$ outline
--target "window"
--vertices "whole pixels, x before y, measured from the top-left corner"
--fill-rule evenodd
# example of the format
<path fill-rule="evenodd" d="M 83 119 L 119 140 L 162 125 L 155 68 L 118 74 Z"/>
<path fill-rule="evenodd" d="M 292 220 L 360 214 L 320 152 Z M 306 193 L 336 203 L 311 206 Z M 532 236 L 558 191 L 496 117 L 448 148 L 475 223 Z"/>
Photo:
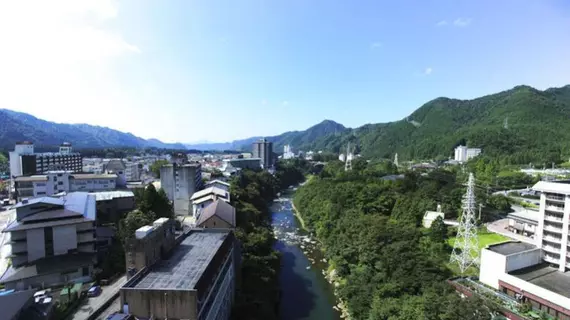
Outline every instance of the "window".
<path fill-rule="evenodd" d="M 63 181 L 59 181 L 58 184 L 59 185 L 63 185 Z"/>

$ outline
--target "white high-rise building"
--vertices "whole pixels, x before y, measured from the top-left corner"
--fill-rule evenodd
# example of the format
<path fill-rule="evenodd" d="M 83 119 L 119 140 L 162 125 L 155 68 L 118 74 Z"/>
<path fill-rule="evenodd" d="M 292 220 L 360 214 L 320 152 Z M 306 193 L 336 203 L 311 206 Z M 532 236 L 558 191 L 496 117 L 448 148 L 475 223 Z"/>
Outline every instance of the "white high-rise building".
<path fill-rule="evenodd" d="M 460 162 L 465 162 L 477 156 L 481 153 L 481 149 L 479 148 L 468 148 L 465 146 L 459 146 L 455 148 L 454 160 Z"/>
<path fill-rule="evenodd" d="M 202 188 L 201 164 L 184 164 L 180 165 L 175 163 L 161 167 L 160 171 L 161 187 L 166 193 L 170 201 L 173 201 L 173 207 L 176 215 L 189 215 L 192 213 L 191 204 L 191 198 L 194 193 Z"/>
<path fill-rule="evenodd" d="M 538 228 L 536 229 L 535 240 L 538 247 L 543 249 L 543 258 L 546 262 L 557 265 L 560 271 L 565 271 L 566 267 L 570 269 L 570 257 L 569 238 L 570 206 L 570 184 L 563 183 L 539 181 L 532 189 L 541 192 L 540 205 L 538 221 Z"/>
<path fill-rule="evenodd" d="M 283 159 L 291 159 L 295 157 L 295 155 L 292 151 L 290 145 L 285 145 L 284 148 Z"/>

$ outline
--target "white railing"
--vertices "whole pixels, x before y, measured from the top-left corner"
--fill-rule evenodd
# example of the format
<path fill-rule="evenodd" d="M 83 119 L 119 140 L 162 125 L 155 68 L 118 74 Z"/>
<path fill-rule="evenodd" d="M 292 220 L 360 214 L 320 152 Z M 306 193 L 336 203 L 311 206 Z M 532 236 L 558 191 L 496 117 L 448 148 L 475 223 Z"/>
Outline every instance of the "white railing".
<path fill-rule="evenodd" d="M 558 238 L 550 236 L 545 236 L 544 235 L 543 240 L 551 241 L 549 242 L 561 243 L 561 238 Z"/>
<path fill-rule="evenodd" d="M 544 260 L 552 263 L 558 264 L 560 263 L 560 259 L 552 256 L 546 255 L 544 256 Z"/>
<path fill-rule="evenodd" d="M 548 205 L 545 207 L 547 211 L 548 210 L 558 212 L 562 212 L 564 211 L 564 207 L 560 206 Z"/>
<path fill-rule="evenodd" d="M 549 196 L 544 197 L 548 200 L 553 201 L 564 202 L 564 197 L 554 196 L 551 195 Z"/>
<path fill-rule="evenodd" d="M 558 248 L 551 246 L 547 245 L 543 245 L 543 249 L 548 251 L 551 252 L 558 253 L 559 255 L 560 251 L 560 248 Z"/>
<path fill-rule="evenodd" d="M 552 215 L 547 215 L 549 214 L 545 215 L 545 220 L 561 223 L 563 222 L 563 218 L 559 218 L 559 217 Z"/>
<path fill-rule="evenodd" d="M 548 225 L 547 227 L 545 224 L 544 229 L 544 230 L 552 232 L 561 233 L 562 233 L 562 228 L 559 228 Z"/>

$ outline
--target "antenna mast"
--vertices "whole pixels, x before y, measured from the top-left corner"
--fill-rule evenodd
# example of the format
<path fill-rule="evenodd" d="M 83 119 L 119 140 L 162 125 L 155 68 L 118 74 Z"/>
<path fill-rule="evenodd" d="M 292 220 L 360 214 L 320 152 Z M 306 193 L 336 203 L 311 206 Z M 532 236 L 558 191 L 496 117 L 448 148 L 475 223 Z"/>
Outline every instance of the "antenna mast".
<path fill-rule="evenodd" d="M 352 154 L 350 150 L 350 141 L 347 146 L 347 149 L 345 163 L 345 171 L 349 171 L 352 170 Z"/>
<path fill-rule="evenodd" d="M 462 215 L 459 222 L 458 231 L 454 245 L 453 251 L 449 262 L 458 264 L 462 275 L 466 272 L 469 267 L 479 264 L 479 251 L 477 233 L 476 217 L 475 210 L 476 206 L 475 189 L 475 182 L 473 173 L 470 173 L 466 193 L 463 198 Z"/>

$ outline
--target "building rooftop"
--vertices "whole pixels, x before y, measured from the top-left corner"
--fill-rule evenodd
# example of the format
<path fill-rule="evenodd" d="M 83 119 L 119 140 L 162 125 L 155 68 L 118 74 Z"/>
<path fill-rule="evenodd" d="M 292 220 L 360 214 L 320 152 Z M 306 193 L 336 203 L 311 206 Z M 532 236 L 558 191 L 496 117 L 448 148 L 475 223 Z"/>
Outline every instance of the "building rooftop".
<path fill-rule="evenodd" d="M 25 291 L 20 291 L 0 296 L 0 310 L 2 310 L 2 317 L 5 319 L 13 319 L 26 305 L 32 298 L 36 290 L 27 290 Z"/>
<path fill-rule="evenodd" d="M 442 217 L 442 219 L 443 219 L 445 215 L 443 212 L 431 211 L 426 211 L 424 215 L 423 219 L 432 220 L 438 219 L 436 218 L 438 217 Z"/>
<path fill-rule="evenodd" d="M 217 196 L 227 197 L 228 193 L 228 192 L 223 189 L 216 187 L 210 187 L 196 192 L 191 196 L 191 200 L 196 200 L 200 198 L 209 196 L 210 195 L 219 195 Z"/>
<path fill-rule="evenodd" d="M 538 223 L 538 220 L 539 212 L 535 210 L 523 209 L 523 210 L 512 212 L 508 214 L 508 217 L 511 218 L 517 219 L 536 224 Z"/>
<path fill-rule="evenodd" d="M 30 182 L 43 181 L 47 181 L 47 175 L 33 175 L 31 176 L 21 176 L 16 178 L 15 181 L 18 182 Z"/>
<path fill-rule="evenodd" d="M 121 171 L 126 169 L 126 165 L 125 165 L 124 161 L 123 161 L 119 159 L 112 159 L 114 160 L 110 160 L 105 166 L 105 170 L 114 172 Z"/>
<path fill-rule="evenodd" d="M 222 200 L 218 199 L 216 202 L 212 203 L 205 208 L 202 212 L 197 222 L 197 226 L 203 223 L 207 220 L 214 216 L 216 216 L 222 220 L 226 221 L 228 223 L 232 226 L 236 227 L 236 217 L 235 208 L 229 204 Z"/>
<path fill-rule="evenodd" d="M 24 217 L 19 221 L 26 223 L 32 222 L 32 223 L 36 222 L 40 222 L 44 220 L 61 219 L 74 217 L 79 218 L 83 217 L 82 213 L 64 209 L 56 209 L 54 210 L 49 210 L 43 211 Z"/>
<path fill-rule="evenodd" d="M 509 255 L 533 249 L 538 249 L 537 247 L 531 244 L 522 242 L 513 241 L 505 242 L 487 246 L 487 249 L 494 252 L 504 255 Z"/>
<path fill-rule="evenodd" d="M 533 190 L 550 193 L 562 194 L 566 195 L 570 195 L 570 184 L 553 182 L 539 181 L 539 182 L 535 184 L 532 188 Z"/>
<path fill-rule="evenodd" d="M 510 272 L 509 274 L 533 284 L 558 294 L 567 298 L 570 298 L 570 272 L 561 272 L 556 268 L 551 267 L 546 264 L 540 264 L 526 268 L 525 268 Z"/>
<path fill-rule="evenodd" d="M 217 180 L 213 180 L 206 183 L 206 185 L 212 185 L 218 183 L 224 185 L 228 187 L 230 187 L 230 184 L 226 182 L 216 179 Z"/>
<path fill-rule="evenodd" d="M 184 290 L 195 290 L 198 281 L 218 250 L 230 233 L 229 231 L 194 231 L 187 236 L 178 246 L 173 249 L 173 252 L 169 259 L 161 261 L 139 280 L 131 284 L 127 283 L 127 287 L 142 289 L 161 289 Z"/>

